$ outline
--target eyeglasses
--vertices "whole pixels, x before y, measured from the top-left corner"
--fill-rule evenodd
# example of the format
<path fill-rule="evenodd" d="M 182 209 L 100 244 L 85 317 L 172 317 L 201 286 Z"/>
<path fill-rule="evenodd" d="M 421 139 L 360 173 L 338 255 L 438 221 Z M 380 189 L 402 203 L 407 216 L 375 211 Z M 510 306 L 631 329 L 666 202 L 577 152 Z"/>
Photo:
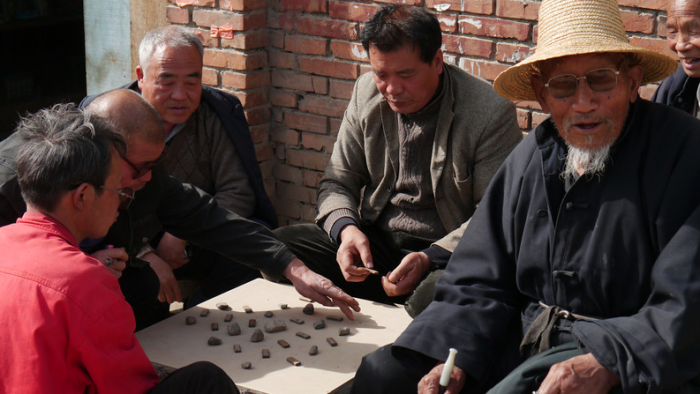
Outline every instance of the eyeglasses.
<path fill-rule="evenodd" d="M 119 190 L 110 188 L 103 185 L 99 186 L 104 189 L 115 193 L 120 196 L 122 202 L 121 207 L 125 209 L 129 207 L 135 198 L 134 191 L 130 188 L 124 188 Z"/>
<path fill-rule="evenodd" d="M 123 160 L 132 167 L 136 174 L 132 179 L 139 179 L 145 175 L 154 168 L 160 164 L 166 159 L 167 155 L 164 150 L 163 153 L 155 160 L 151 162 L 146 164 L 140 168 L 138 167 L 125 156 L 122 157 Z"/>
<path fill-rule="evenodd" d="M 579 80 L 585 79 L 591 89 L 596 92 L 602 92 L 609 91 L 615 88 L 617 83 L 617 77 L 621 71 L 608 68 L 602 68 L 589 71 L 585 76 L 581 77 L 571 74 L 565 74 L 556 76 L 550 79 L 545 85 L 553 97 L 558 99 L 567 98 L 574 95 L 578 87 Z"/>

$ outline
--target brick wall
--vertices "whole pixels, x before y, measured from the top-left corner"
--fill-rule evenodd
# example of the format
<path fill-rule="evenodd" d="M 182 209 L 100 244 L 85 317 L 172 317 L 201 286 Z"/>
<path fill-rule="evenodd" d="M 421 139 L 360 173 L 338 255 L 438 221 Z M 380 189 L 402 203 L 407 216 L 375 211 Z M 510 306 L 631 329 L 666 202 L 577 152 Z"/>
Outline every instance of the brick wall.
<path fill-rule="evenodd" d="M 281 0 L 168 0 L 167 17 L 170 23 L 191 26 L 205 44 L 204 83 L 235 93 L 243 102 L 267 188 L 283 224 L 312 221 L 315 215 L 316 189 L 328 161 L 355 78 L 369 70 L 366 53 L 357 40 L 362 26 L 382 3 L 398 3 L 425 6 L 437 14 L 443 30 L 445 59 L 471 73 L 491 81 L 503 70 L 528 56 L 536 44 L 537 30 L 536 21 L 540 2 L 533 0 Z M 633 44 L 669 53 L 665 43 L 665 0 L 619 0 L 624 23 Z M 546 118 L 536 102 L 517 102 L 518 119 L 522 130 L 529 130 Z M 643 97 L 650 97 L 656 86 L 644 86 L 641 91 Z"/>

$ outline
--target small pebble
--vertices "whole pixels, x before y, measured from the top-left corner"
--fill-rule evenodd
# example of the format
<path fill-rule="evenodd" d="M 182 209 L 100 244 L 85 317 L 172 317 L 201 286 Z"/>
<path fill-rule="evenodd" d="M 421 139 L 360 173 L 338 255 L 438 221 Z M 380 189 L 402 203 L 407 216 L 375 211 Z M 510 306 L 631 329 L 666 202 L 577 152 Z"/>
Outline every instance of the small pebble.
<path fill-rule="evenodd" d="M 208 309 L 204 309 L 200 312 L 200 316 L 203 317 L 205 317 L 209 315 L 209 311 Z"/>
<path fill-rule="evenodd" d="M 325 328 L 325 321 L 322 319 L 313 323 L 314 328 L 317 330 Z"/>
<path fill-rule="evenodd" d="M 256 327 L 256 319 L 249 319 L 248 327 Z"/>
<path fill-rule="evenodd" d="M 218 331 L 219 327 L 217 322 L 212 322 L 211 325 L 211 330 L 214 331 Z"/>
<path fill-rule="evenodd" d="M 307 334 L 302 332 L 298 332 L 297 331 L 296 336 L 300 337 L 304 339 L 309 339 L 310 337 L 311 336 Z"/>
<path fill-rule="evenodd" d="M 291 364 L 295 366 L 301 366 L 301 362 L 293 357 L 288 357 L 286 360 Z"/>
<path fill-rule="evenodd" d="M 251 362 L 242 362 L 241 365 L 242 368 L 245 369 L 251 369 L 252 365 Z"/>
<path fill-rule="evenodd" d="M 233 336 L 240 335 L 241 333 L 241 329 L 238 323 L 234 322 L 228 325 L 227 324 L 227 329 L 228 335 Z"/>
<path fill-rule="evenodd" d="M 343 321 L 343 317 L 335 316 L 328 316 L 327 319 L 333 321 L 339 322 Z"/>
<path fill-rule="evenodd" d="M 313 356 L 318 354 L 318 347 L 316 345 L 312 345 L 309 351 L 309 355 Z"/>
<path fill-rule="evenodd" d="M 280 346 L 284 348 L 289 348 L 290 346 L 290 344 L 286 341 L 282 339 L 281 339 L 277 341 Z"/>
<path fill-rule="evenodd" d="M 187 316 L 185 321 L 187 325 L 192 325 L 196 324 L 197 320 L 194 316 Z"/>
<path fill-rule="evenodd" d="M 263 341 L 264 337 L 263 331 L 258 328 L 257 327 L 251 337 L 251 342 L 259 342 Z"/>
<path fill-rule="evenodd" d="M 339 329 L 339 336 L 346 336 L 350 335 L 350 328 L 348 327 L 343 327 Z"/>
<path fill-rule="evenodd" d="M 304 324 L 304 320 L 302 319 L 295 318 L 291 318 L 290 321 L 295 322 L 293 323 L 300 324 L 298 325 Z"/>
<path fill-rule="evenodd" d="M 233 314 L 226 314 L 224 318 L 224 322 L 231 322 L 233 318 Z"/>
<path fill-rule="evenodd" d="M 223 302 L 216 304 L 217 308 L 223 311 L 227 311 L 231 310 L 231 308 L 227 303 Z"/>
<path fill-rule="evenodd" d="M 267 359 L 270 358 L 270 350 L 268 349 L 262 349 L 262 357 L 263 359 Z"/>
<path fill-rule="evenodd" d="M 280 309 L 284 310 L 288 309 L 288 304 L 281 304 L 279 305 Z"/>
<path fill-rule="evenodd" d="M 243 308 L 245 312 L 245 313 L 249 314 L 253 313 L 253 311 L 249 306 L 245 305 L 244 304 Z"/>
<path fill-rule="evenodd" d="M 314 308 L 313 304 L 309 303 L 303 309 L 303 313 L 307 315 L 313 315 L 314 313 Z"/>
<path fill-rule="evenodd" d="M 213 337 L 213 336 L 209 338 L 207 342 L 209 346 L 217 346 L 222 344 L 222 340 L 216 337 Z"/>
<path fill-rule="evenodd" d="M 238 344 L 234 344 L 233 347 L 235 353 L 241 353 L 242 350 L 240 345 Z"/>
<path fill-rule="evenodd" d="M 336 341 L 331 337 L 329 337 L 325 340 L 333 347 L 334 347 L 338 345 Z"/>
<path fill-rule="evenodd" d="M 264 328 L 266 332 L 271 333 L 283 331 L 287 330 L 286 329 L 286 325 L 284 321 L 280 319 L 276 319 L 269 321 L 264 324 Z"/>
<path fill-rule="evenodd" d="M 273 316 L 273 312 L 271 311 L 266 311 L 264 314 L 264 316 L 269 318 Z"/>

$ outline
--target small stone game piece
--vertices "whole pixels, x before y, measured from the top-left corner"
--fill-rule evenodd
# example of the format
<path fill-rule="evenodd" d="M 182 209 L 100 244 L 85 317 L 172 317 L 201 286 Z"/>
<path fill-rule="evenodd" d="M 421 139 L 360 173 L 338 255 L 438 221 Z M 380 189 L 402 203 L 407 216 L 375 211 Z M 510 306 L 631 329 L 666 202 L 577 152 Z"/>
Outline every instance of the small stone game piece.
<path fill-rule="evenodd" d="M 281 304 L 279 305 L 280 309 L 284 310 L 288 309 L 288 304 Z"/>
<path fill-rule="evenodd" d="M 269 318 L 273 316 L 274 315 L 272 311 L 266 311 L 264 314 L 265 317 Z"/>
<path fill-rule="evenodd" d="M 263 341 L 264 337 L 263 331 L 258 328 L 257 327 L 251 337 L 251 342 L 259 342 Z"/>
<path fill-rule="evenodd" d="M 235 353 L 241 353 L 242 350 L 240 345 L 238 344 L 234 344 L 233 347 Z"/>
<path fill-rule="evenodd" d="M 248 327 L 256 327 L 256 319 L 249 319 Z"/>
<path fill-rule="evenodd" d="M 233 318 L 233 314 L 226 314 L 224 318 L 224 322 L 231 322 Z"/>
<path fill-rule="evenodd" d="M 281 339 L 277 341 L 279 345 L 285 349 L 290 347 L 290 344 L 286 341 L 283 339 Z"/>
<path fill-rule="evenodd" d="M 314 308 L 313 304 L 309 303 L 303 308 L 302 312 L 307 315 L 313 315 L 314 313 Z"/>
<path fill-rule="evenodd" d="M 343 321 L 343 317 L 335 316 L 328 316 L 327 319 L 333 321 L 339 322 Z"/>
<path fill-rule="evenodd" d="M 245 312 L 245 313 L 249 314 L 253 313 L 253 311 L 249 306 L 245 305 L 244 304 L 243 308 Z"/>
<path fill-rule="evenodd" d="M 213 337 L 213 336 L 209 338 L 207 342 L 209 346 L 217 346 L 222 344 L 222 340 L 216 337 Z"/>
<path fill-rule="evenodd" d="M 348 327 L 341 327 L 339 330 L 339 336 L 346 336 L 350 335 L 350 328 Z"/>
<path fill-rule="evenodd" d="M 240 335 L 241 333 L 241 329 L 238 323 L 234 322 L 228 325 L 227 326 L 227 331 L 228 335 L 233 336 Z"/>
<path fill-rule="evenodd" d="M 288 357 L 286 360 L 291 364 L 295 366 L 301 366 L 301 362 L 293 357 Z"/>
<path fill-rule="evenodd" d="M 209 311 L 208 309 L 204 309 L 200 312 L 200 316 L 203 317 L 205 317 L 209 315 Z"/>
<path fill-rule="evenodd" d="M 187 325 L 192 325 L 196 324 L 197 320 L 194 316 L 187 316 L 185 321 Z"/>
<path fill-rule="evenodd" d="M 336 341 L 331 337 L 329 337 L 325 340 L 333 347 L 334 347 L 338 345 Z"/>
<path fill-rule="evenodd" d="M 270 350 L 268 349 L 262 349 L 262 357 L 263 359 L 267 359 L 270 358 Z"/>
<path fill-rule="evenodd" d="M 313 356 L 318 354 L 318 347 L 316 345 L 312 345 L 309 351 L 309 355 Z"/>
<path fill-rule="evenodd" d="M 218 331 L 219 327 L 217 322 L 212 322 L 211 325 L 211 330 L 214 331 Z"/>
<path fill-rule="evenodd" d="M 311 336 L 307 334 L 302 332 L 297 332 L 296 335 L 297 336 L 308 340 L 310 337 Z"/>
<path fill-rule="evenodd" d="M 248 361 L 241 363 L 241 367 L 244 369 L 251 369 L 252 366 L 251 362 L 246 362 Z"/>
<path fill-rule="evenodd" d="M 266 332 L 271 333 L 278 332 L 286 330 L 286 325 L 284 321 L 280 319 L 276 319 L 267 322 L 264 324 L 264 328 Z"/>
<path fill-rule="evenodd" d="M 321 319 L 313 323 L 314 328 L 317 330 L 325 328 L 326 324 L 325 325 L 325 320 Z"/>
<path fill-rule="evenodd" d="M 217 303 L 216 306 L 219 310 L 226 311 L 230 311 L 231 309 L 231 308 L 227 303 L 223 302 L 219 303 Z"/>
<path fill-rule="evenodd" d="M 294 318 L 290 318 L 290 322 L 291 321 L 295 323 L 300 325 L 304 324 L 304 320 L 302 319 Z"/>

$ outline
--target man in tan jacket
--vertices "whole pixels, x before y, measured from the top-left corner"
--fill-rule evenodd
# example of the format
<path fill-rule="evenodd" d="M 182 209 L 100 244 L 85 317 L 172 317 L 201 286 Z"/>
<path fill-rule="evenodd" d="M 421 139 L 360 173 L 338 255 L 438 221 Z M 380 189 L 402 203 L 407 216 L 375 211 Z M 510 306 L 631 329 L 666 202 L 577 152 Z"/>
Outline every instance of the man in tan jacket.
<path fill-rule="evenodd" d="M 403 302 L 431 272 L 445 266 L 493 175 L 521 138 L 513 104 L 497 95 L 488 83 L 444 62 L 441 50 L 442 40 L 440 26 L 434 15 L 419 7 L 388 5 L 381 8 L 370 20 L 361 34 L 361 41 L 369 56 L 372 72 L 359 77 L 343 120 L 331 159 L 319 186 L 316 224 L 303 224 L 279 229 L 274 233 L 314 270 L 331 278 L 337 285 L 356 296 L 383 302 Z M 423 305 L 432 299 L 432 287 L 428 284 L 423 297 Z M 417 314 L 423 306 L 409 302 L 409 313 Z"/>

